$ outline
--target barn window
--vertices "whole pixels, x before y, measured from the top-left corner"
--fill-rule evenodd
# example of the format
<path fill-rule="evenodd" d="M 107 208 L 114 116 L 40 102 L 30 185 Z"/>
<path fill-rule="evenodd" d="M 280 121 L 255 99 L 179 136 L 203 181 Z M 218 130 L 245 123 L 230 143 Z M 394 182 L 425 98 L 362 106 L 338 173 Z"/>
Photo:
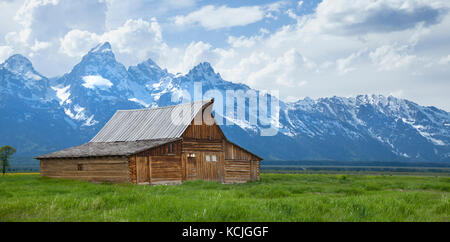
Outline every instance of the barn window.
<path fill-rule="evenodd" d="M 173 154 L 174 152 L 174 147 L 173 143 L 170 143 L 168 146 L 168 152 L 169 154 Z"/>
<path fill-rule="evenodd" d="M 217 160 L 217 159 L 216 155 L 206 155 L 205 158 L 206 161 L 209 162 L 216 162 Z"/>
<path fill-rule="evenodd" d="M 77 166 L 77 170 L 80 171 L 84 170 L 83 169 L 83 164 L 78 164 Z"/>

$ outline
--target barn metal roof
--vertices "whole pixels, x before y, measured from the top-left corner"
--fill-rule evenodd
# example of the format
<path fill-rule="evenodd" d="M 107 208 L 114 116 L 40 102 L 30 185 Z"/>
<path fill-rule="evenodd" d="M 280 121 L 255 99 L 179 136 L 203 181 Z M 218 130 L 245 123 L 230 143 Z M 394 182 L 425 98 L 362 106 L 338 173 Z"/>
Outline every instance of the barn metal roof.
<path fill-rule="evenodd" d="M 170 139 L 160 139 L 139 141 L 121 142 L 90 142 L 74 147 L 55 152 L 48 154 L 42 156 L 36 157 L 37 159 L 60 158 L 75 158 L 90 157 L 113 156 L 126 156 L 134 154 L 165 144 L 179 140 L 179 138 L 174 138 Z"/>
<path fill-rule="evenodd" d="M 160 139 L 179 138 L 190 124 L 196 115 L 202 108 L 202 107 L 211 101 L 197 101 L 199 102 L 186 103 L 178 105 L 156 108 L 152 108 L 129 110 L 118 110 L 113 116 L 99 132 L 90 142 L 118 142 Z"/>

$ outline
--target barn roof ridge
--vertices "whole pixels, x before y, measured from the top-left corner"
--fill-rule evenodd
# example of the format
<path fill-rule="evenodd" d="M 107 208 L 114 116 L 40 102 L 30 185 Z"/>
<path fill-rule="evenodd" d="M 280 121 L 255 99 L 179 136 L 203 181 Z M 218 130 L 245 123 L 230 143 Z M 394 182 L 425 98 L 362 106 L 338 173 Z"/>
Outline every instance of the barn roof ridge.
<path fill-rule="evenodd" d="M 198 113 L 202 111 L 203 107 L 207 106 L 213 103 L 213 99 L 206 101 L 199 101 L 163 107 L 126 110 L 120 110 L 116 111 L 109 121 L 102 128 L 89 142 L 108 142 L 127 141 L 150 140 L 165 138 L 179 138 L 184 132 Z M 176 111 L 176 108 L 182 106 L 191 106 L 191 112 L 184 115 L 174 122 L 173 117 L 173 111 Z"/>
<path fill-rule="evenodd" d="M 163 109 L 167 109 L 172 108 L 177 106 L 186 105 L 190 104 L 201 103 L 204 105 L 214 100 L 212 99 L 208 100 L 210 101 L 203 100 L 191 102 L 189 102 L 177 104 L 167 106 L 155 107 L 151 107 L 136 109 L 119 109 L 115 111 L 117 112 L 136 111 L 143 111 L 152 110 Z"/>

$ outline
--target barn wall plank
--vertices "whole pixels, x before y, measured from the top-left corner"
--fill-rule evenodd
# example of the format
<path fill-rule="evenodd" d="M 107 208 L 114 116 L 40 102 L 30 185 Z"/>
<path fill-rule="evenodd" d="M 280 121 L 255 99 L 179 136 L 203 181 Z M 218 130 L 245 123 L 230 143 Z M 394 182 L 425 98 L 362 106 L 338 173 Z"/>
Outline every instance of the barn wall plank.
<path fill-rule="evenodd" d="M 57 178 L 65 178 L 82 180 L 93 181 L 129 182 L 129 168 L 128 159 L 125 157 L 101 157 L 95 158 L 57 159 L 45 159 L 41 160 L 40 165 L 41 169 L 40 172 L 42 176 Z"/>
<path fill-rule="evenodd" d="M 133 155 L 129 157 L 129 179 L 131 183 L 137 183 L 137 179 L 136 162 L 136 155 Z"/>

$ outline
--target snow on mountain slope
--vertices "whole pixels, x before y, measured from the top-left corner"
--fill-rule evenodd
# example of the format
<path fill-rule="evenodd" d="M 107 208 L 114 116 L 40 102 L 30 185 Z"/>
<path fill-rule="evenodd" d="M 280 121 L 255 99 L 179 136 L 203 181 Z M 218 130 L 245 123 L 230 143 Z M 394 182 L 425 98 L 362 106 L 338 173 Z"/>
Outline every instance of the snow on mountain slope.
<path fill-rule="evenodd" d="M 450 129 L 446 124 L 450 119 L 449 113 L 432 107 L 423 107 L 410 101 L 396 98 L 391 96 L 387 97 L 380 95 L 360 95 L 353 98 L 334 97 L 330 98 L 321 98 L 317 100 L 305 99 L 291 104 L 287 114 L 292 125 L 293 132 L 299 135 L 305 135 L 309 137 L 327 137 L 342 134 L 351 138 L 355 141 L 372 139 L 390 149 L 396 156 L 418 160 L 440 160 L 449 158 Z"/>
<path fill-rule="evenodd" d="M 72 70 L 72 71 L 55 81 L 56 85 L 51 88 L 57 91 L 57 96 L 67 116 L 82 126 L 93 126 L 98 124 L 102 125 L 109 119 L 116 109 L 135 108 L 143 107 L 139 104 L 130 100 L 134 95 L 134 91 L 139 89 L 137 83 L 130 79 L 127 69 L 121 63 L 117 62 L 111 48 L 110 43 L 103 43 L 90 50 Z"/>
<path fill-rule="evenodd" d="M 4 63 L 0 64 L 0 72 L 2 77 L 0 81 L 0 93 L 19 96 L 24 99 L 33 100 L 45 99 L 52 95 L 48 93 L 49 85 L 49 80 L 36 71 L 29 60 L 21 55 L 17 54 L 8 58 Z"/>
<path fill-rule="evenodd" d="M 0 122 L 6 126 L 22 126 L 12 133 L 2 128 L 1 135 L 8 135 L 11 139 L 23 140 L 31 137 L 33 144 L 28 144 L 27 154 L 36 154 L 43 151 L 49 151 L 78 144 L 87 141 L 106 123 L 116 110 L 170 105 L 180 103 L 183 97 L 194 97 L 195 88 L 200 88 L 194 83 L 200 83 L 203 94 L 215 89 L 225 98 L 227 91 L 235 91 L 237 98 L 260 93 L 244 84 L 230 82 L 222 79 L 209 63 L 201 63 L 184 75 L 180 74 L 174 75 L 161 68 L 150 59 L 128 69 L 116 60 L 110 44 L 106 42 L 91 49 L 71 71 L 61 77 L 48 79 L 34 70 L 30 61 L 19 55 L 12 56 L 0 66 Z M 354 97 L 334 97 L 314 99 L 306 98 L 289 104 L 270 96 L 279 103 L 279 112 L 270 112 L 269 117 L 279 116 L 278 121 L 272 119 L 272 123 L 279 131 L 273 136 L 260 136 L 269 124 L 249 122 L 264 110 L 249 111 L 249 106 L 258 106 L 245 99 L 241 99 L 246 105 L 227 110 L 226 99 L 215 101 L 216 116 L 227 136 L 233 141 L 242 145 L 266 159 L 293 160 L 307 160 L 428 161 L 450 161 L 450 113 L 433 107 L 424 107 L 407 100 L 379 95 L 361 95 Z M 244 114 L 244 119 L 238 118 L 238 113 Z M 0 140 L 1 145 L 8 140 Z"/>
<path fill-rule="evenodd" d="M 15 147 L 18 151 L 16 156 L 22 160 L 29 161 L 34 154 L 46 152 L 66 147 L 66 146 L 79 143 L 83 134 L 79 134 L 71 120 L 66 119 L 63 110 L 55 99 L 56 93 L 50 86 L 48 79 L 36 71 L 29 60 L 23 56 L 19 55 L 13 55 L 0 65 L 0 127 L 0 147 L 7 144 Z"/>

